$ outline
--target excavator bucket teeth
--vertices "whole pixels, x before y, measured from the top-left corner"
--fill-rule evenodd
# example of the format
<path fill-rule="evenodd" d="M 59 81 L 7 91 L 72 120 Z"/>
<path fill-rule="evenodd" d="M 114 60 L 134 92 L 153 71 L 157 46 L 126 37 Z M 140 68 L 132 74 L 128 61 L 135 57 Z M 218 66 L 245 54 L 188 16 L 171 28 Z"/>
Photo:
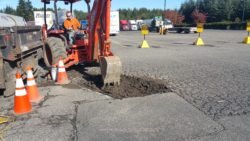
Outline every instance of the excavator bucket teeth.
<path fill-rule="evenodd" d="M 119 57 L 117 56 L 110 56 L 108 57 L 100 57 L 100 63 L 101 73 L 104 85 L 108 85 L 112 84 L 114 85 L 118 85 L 120 84 L 120 80 L 122 71 L 122 65 Z"/>

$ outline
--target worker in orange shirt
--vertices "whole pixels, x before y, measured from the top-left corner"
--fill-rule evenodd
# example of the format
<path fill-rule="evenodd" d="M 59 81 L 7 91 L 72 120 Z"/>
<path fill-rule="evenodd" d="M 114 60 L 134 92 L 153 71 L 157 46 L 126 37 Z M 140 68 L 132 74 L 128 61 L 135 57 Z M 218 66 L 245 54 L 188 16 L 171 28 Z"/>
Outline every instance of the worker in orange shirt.
<path fill-rule="evenodd" d="M 75 18 L 73 17 L 71 12 L 69 11 L 67 11 L 66 14 L 67 19 L 64 21 L 64 28 L 69 32 L 67 32 L 69 35 L 69 39 L 71 44 L 73 44 L 73 38 L 76 31 L 78 31 L 78 30 L 80 27 L 81 26 L 79 21 Z"/>

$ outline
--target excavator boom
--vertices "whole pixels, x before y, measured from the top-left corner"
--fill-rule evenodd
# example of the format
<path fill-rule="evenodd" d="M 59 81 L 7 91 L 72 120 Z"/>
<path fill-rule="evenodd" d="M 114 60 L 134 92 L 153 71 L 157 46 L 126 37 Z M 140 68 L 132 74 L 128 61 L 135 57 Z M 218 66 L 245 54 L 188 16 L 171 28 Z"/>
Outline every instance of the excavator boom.
<path fill-rule="evenodd" d="M 68 34 L 68 32 L 59 29 L 51 30 L 47 31 L 47 26 L 43 27 L 43 32 L 44 38 L 47 42 L 51 41 L 56 42 L 63 41 L 59 47 L 55 50 L 54 44 L 47 45 L 48 55 L 47 53 L 49 65 L 57 66 L 59 57 L 62 57 L 66 68 L 67 68 L 79 63 L 85 63 L 98 62 L 100 65 L 101 73 L 104 85 L 108 85 L 111 84 L 115 85 L 120 83 L 120 78 L 122 71 L 122 67 L 121 62 L 119 57 L 114 55 L 111 51 L 110 30 L 110 14 L 111 0 L 94 0 L 92 8 L 90 8 L 90 0 L 84 0 L 87 4 L 88 12 L 88 26 L 87 30 L 80 30 L 78 34 L 76 33 L 74 37 L 74 42 L 70 43 L 64 33 Z M 46 13 L 46 4 L 54 1 L 54 6 L 57 10 L 56 2 L 59 1 L 63 2 L 66 4 L 70 3 L 70 8 L 72 12 L 72 4 L 82 0 L 42 0 L 41 0 L 44 4 L 44 13 Z M 63 45 L 63 44 L 67 45 L 67 50 Z M 46 25 L 46 19 L 44 24 Z M 59 48 L 62 51 L 58 51 Z M 49 39 L 45 38 L 48 37 Z"/>
<path fill-rule="evenodd" d="M 89 61 L 98 60 L 99 60 L 101 71 L 102 76 L 104 84 L 119 84 L 120 82 L 120 78 L 122 71 L 122 67 L 120 59 L 118 56 L 114 56 L 110 49 L 111 48 L 110 33 L 110 14 L 111 0 L 95 0 L 93 4 L 92 10 L 90 12 L 88 16 L 89 26 L 89 30 L 88 32 L 89 36 L 88 57 L 87 57 Z M 90 1 L 91 0 L 85 0 L 88 6 Z"/>

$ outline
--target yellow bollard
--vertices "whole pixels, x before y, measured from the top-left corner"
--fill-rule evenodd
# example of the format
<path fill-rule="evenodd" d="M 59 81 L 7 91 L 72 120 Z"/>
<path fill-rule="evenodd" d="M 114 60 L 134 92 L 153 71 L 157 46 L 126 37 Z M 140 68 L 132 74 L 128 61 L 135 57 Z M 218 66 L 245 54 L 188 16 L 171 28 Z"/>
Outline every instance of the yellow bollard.
<path fill-rule="evenodd" d="M 197 32 L 199 33 L 198 37 L 194 43 L 193 44 L 193 45 L 200 46 L 204 46 L 204 43 L 201 37 L 201 34 L 204 30 L 204 26 L 203 28 L 204 24 L 202 23 L 198 23 L 197 26 Z"/>
<path fill-rule="evenodd" d="M 246 32 L 247 31 L 248 32 L 248 36 L 244 38 L 243 43 L 246 44 L 250 44 L 250 22 L 247 22 Z"/>
<path fill-rule="evenodd" d="M 147 41 L 145 40 L 144 39 L 141 45 L 141 48 L 150 48 L 150 46 L 149 46 Z"/>
<path fill-rule="evenodd" d="M 150 48 L 150 46 L 149 46 L 147 41 L 146 40 L 146 35 L 148 35 L 149 34 L 148 27 L 147 25 L 143 25 L 142 28 L 141 33 L 144 37 L 144 39 L 140 47 L 141 48 Z"/>
<path fill-rule="evenodd" d="M 200 34 L 199 32 L 199 37 L 198 38 L 193 44 L 197 46 L 203 46 L 204 44 L 204 43 L 201 37 L 200 38 Z"/>
<path fill-rule="evenodd" d="M 249 36 L 245 37 L 245 38 L 243 42 L 245 44 L 250 44 L 250 36 Z"/>

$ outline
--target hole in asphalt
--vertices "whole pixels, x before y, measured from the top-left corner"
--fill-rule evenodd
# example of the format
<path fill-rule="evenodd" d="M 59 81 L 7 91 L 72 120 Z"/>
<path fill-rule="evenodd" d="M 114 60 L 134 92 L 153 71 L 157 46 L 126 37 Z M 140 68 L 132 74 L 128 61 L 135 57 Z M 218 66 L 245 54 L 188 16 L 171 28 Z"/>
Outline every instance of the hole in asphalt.
<path fill-rule="evenodd" d="M 165 84 L 159 80 L 156 80 L 148 78 L 144 78 L 134 77 L 122 75 L 121 78 L 121 82 L 119 86 L 108 86 L 102 87 L 103 85 L 101 79 L 101 75 L 98 75 L 94 76 L 84 76 L 85 78 L 80 84 L 92 90 L 100 92 L 108 95 L 114 98 L 120 98 L 135 97 L 148 96 L 146 95 L 157 94 L 162 93 L 171 92 Z"/>
<path fill-rule="evenodd" d="M 93 74 L 92 72 L 82 71 L 79 74 L 79 70 L 75 71 L 76 70 L 72 70 L 70 73 L 70 77 L 74 77 L 72 79 L 76 77 L 80 77 L 80 76 L 84 79 L 78 79 L 77 84 L 77 85 L 88 88 L 88 89 L 102 93 L 111 96 L 111 97 L 119 99 L 131 97 L 140 97 L 155 94 L 160 94 L 170 92 L 172 91 L 167 87 L 166 81 L 155 79 L 143 77 L 143 78 L 132 76 L 121 75 L 121 81 L 119 86 L 106 86 L 104 87 L 102 82 L 102 78 L 100 74 Z"/>

